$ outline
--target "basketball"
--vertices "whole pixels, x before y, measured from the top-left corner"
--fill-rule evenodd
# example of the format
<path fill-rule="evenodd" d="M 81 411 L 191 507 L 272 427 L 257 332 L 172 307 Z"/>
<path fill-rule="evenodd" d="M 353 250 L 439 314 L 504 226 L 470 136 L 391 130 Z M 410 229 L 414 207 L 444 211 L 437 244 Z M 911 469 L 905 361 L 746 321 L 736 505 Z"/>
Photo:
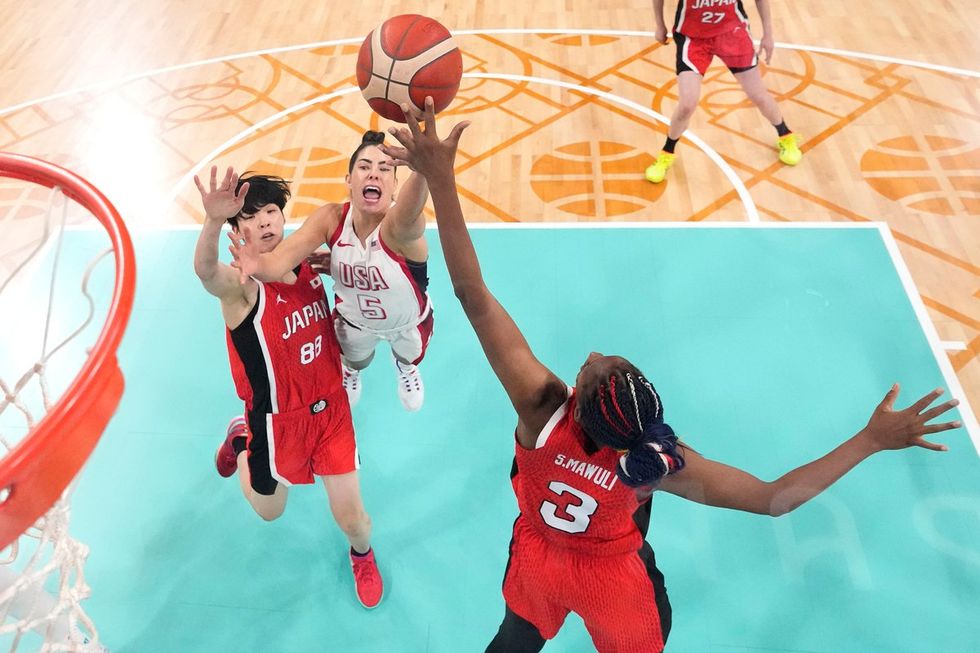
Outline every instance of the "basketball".
<path fill-rule="evenodd" d="M 448 30 L 440 23 L 430 18 L 415 14 L 405 14 L 388 19 L 366 37 L 359 51 L 356 74 L 359 87 L 371 108 L 382 117 L 393 121 L 406 122 L 400 105 L 405 102 L 421 114 L 426 96 L 432 96 L 436 113 L 446 108 L 457 94 L 462 74 L 462 56 Z"/>

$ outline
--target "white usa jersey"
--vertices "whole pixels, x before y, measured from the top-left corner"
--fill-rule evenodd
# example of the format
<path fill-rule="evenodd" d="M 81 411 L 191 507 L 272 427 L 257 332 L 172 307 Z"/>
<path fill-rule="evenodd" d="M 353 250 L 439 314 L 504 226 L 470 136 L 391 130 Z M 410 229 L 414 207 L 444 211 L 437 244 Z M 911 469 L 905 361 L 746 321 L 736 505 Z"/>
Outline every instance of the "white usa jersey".
<path fill-rule="evenodd" d="M 411 262 L 390 248 L 382 239 L 380 224 L 362 243 L 354 231 L 350 202 L 344 204 L 342 221 L 328 242 L 331 252 L 331 275 L 334 281 L 335 309 L 346 321 L 355 326 L 373 332 L 386 333 L 416 326 L 423 321 L 431 309 L 426 289 L 426 264 Z"/>

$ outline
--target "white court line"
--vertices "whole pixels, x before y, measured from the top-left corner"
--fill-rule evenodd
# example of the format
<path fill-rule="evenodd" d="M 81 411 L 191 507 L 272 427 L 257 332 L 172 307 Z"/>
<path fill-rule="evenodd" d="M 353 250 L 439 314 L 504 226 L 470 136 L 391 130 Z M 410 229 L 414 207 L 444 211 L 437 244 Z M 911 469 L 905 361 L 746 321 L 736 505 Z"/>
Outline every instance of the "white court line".
<path fill-rule="evenodd" d="M 961 399 L 960 412 L 976 449 L 980 455 L 980 429 L 950 364 L 941 347 L 941 342 L 918 294 L 895 242 L 886 225 L 878 225 L 885 243 L 932 349 L 937 362 L 953 394 Z M 202 60 L 153 70 L 78 88 L 0 109 L 0 116 L 44 102 L 98 89 L 106 90 L 114 86 L 161 74 L 210 64 L 275 53 L 359 43 L 363 38 L 347 38 L 285 47 L 264 49 Z M 879 55 L 823 47 L 781 43 L 776 44 L 779 48 L 829 54 L 908 66 L 979 79 L 980 72 Z M 543 29 L 457 30 L 454 34 L 492 35 L 499 34 L 552 34 L 654 37 L 654 32 L 611 30 Z M 765 223 L 759 225 L 768 228 L 845 228 L 840 224 L 821 226 L 825 223 L 790 225 Z M 726 228 L 751 226 L 747 224 L 716 223 L 696 225 L 701 228 Z M 668 227 L 670 223 L 645 224 L 648 227 Z M 309 105 L 326 99 L 329 95 L 311 100 Z M 261 123 L 274 122 L 278 117 L 272 116 Z M 200 229 L 198 225 L 187 225 L 191 229 Z M 680 223 L 687 228 L 696 226 L 685 223 Z M 564 223 L 565 228 L 577 223 Z M 607 228 L 617 223 L 602 224 Z M 549 228 L 537 226 L 523 228 Z M 351 88 L 341 92 L 352 92 Z M 593 89 L 583 89 L 589 93 Z"/>
<path fill-rule="evenodd" d="M 0 109 L 0 116 L 38 104 L 96 90 L 107 90 L 115 86 L 162 74 L 206 65 L 271 54 L 361 43 L 364 37 L 331 40 L 283 47 L 262 49 L 210 58 L 182 64 L 158 68 L 114 79 L 79 87 L 6 107 Z M 777 42 L 775 46 L 781 49 L 796 50 L 835 55 L 914 67 L 967 77 L 980 78 L 980 72 L 971 70 L 898 58 L 885 55 L 814 46 Z M 521 28 L 513 29 L 453 30 L 453 35 L 489 35 L 528 34 L 604 36 L 654 38 L 655 33 L 646 31 L 590 29 Z"/>
<path fill-rule="evenodd" d="M 463 78 L 484 79 L 499 79 L 544 84 L 577 91 L 602 98 L 626 107 L 669 126 L 670 122 L 668 118 L 649 108 L 620 96 L 588 87 L 558 80 L 520 75 L 487 73 L 468 73 Z M 690 130 L 684 132 L 684 138 L 688 139 L 706 154 L 720 169 L 735 189 L 745 208 L 748 221 L 759 223 L 761 219 L 753 200 L 744 184 L 731 167 L 720 155 L 704 141 Z"/>
<path fill-rule="evenodd" d="M 552 229 L 621 229 L 625 228 L 644 229 L 743 229 L 747 228 L 766 229 L 832 229 L 843 230 L 878 229 L 881 223 L 871 222 L 853 223 L 807 222 L 760 222 L 756 223 L 742 222 L 701 222 L 679 221 L 630 222 L 580 221 L 578 222 L 507 223 L 495 222 L 477 222 L 467 223 L 468 229 L 533 230 Z M 198 231 L 202 228 L 199 223 L 177 224 L 165 224 L 156 223 L 132 229 L 148 232 L 161 231 Z M 98 230 L 98 226 L 67 226 L 65 230 Z M 286 223 L 285 230 L 290 231 L 298 229 L 302 221 L 298 220 Z M 437 225 L 431 222 L 426 224 L 426 229 L 437 231 Z"/>
<path fill-rule="evenodd" d="M 306 101 L 282 110 L 243 130 L 215 148 L 193 166 L 176 184 L 166 199 L 161 205 L 161 211 L 166 211 L 176 200 L 185 185 L 189 185 L 194 176 L 211 163 L 226 150 L 258 130 L 309 106 L 343 95 L 358 92 L 358 87 L 351 86 Z M 463 78 L 486 79 L 501 79 L 542 84 L 560 87 L 600 97 L 629 108 L 665 124 L 669 124 L 669 119 L 649 108 L 616 95 L 587 87 L 558 80 L 518 75 L 483 73 L 467 73 Z M 718 166 L 737 192 L 745 208 L 748 222 L 762 222 L 757 209 L 746 187 L 729 164 L 699 137 L 688 129 L 683 136 L 697 146 Z"/>
<path fill-rule="evenodd" d="M 967 351 L 967 346 L 965 342 L 959 341 L 940 341 L 940 344 L 945 351 Z"/>
<path fill-rule="evenodd" d="M 961 400 L 958 408 L 962 422 L 972 441 L 977 454 L 980 455 L 980 427 L 950 361 L 943 348 L 943 344 L 924 304 L 892 233 L 887 224 L 877 223 L 883 241 L 892 259 L 896 271 L 934 356 L 936 362 L 953 397 Z"/>
<path fill-rule="evenodd" d="M 780 223 L 766 222 L 758 223 L 718 222 L 591 222 L 557 223 L 470 223 L 466 226 L 471 230 L 522 230 L 635 229 L 761 229 L 785 230 L 792 229 L 849 230 L 878 230 L 918 321 L 952 397 L 961 400 L 958 409 L 964 426 L 976 450 L 980 456 L 980 427 L 945 350 L 966 350 L 964 343 L 944 341 L 940 339 L 887 223 L 881 222 L 855 223 Z M 168 231 L 200 231 L 200 225 L 196 224 L 180 225 L 155 225 L 134 230 L 134 236 L 143 232 Z M 95 226 L 66 226 L 67 231 L 95 230 Z M 286 225 L 286 231 L 292 231 L 299 227 L 295 222 Z M 426 225 L 427 230 L 436 231 L 437 226 L 432 223 Z"/>
<path fill-rule="evenodd" d="M 175 203 L 180 191 L 184 185 L 189 185 L 194 176 L 226 150 L 255 132 L 291 114 L 306 108 L 337 97 L 355 92 L 359 90 L 357 86 L 350 86 L 330 93 L 324 94 L 298 104 L 286 108 L 258 122 L 243 130 L 215 148 L 191 168 L 175 185 L 166 200 L 161 206 L 161 212 L 169 211 L 171 205 Z"/>

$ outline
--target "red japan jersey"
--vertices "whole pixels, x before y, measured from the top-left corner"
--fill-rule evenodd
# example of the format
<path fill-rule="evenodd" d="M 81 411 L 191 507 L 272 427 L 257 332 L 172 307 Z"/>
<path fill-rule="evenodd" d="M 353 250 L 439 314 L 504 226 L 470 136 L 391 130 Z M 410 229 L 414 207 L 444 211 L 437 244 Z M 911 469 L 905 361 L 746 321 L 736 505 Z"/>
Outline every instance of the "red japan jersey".
<path fill-rule="evenodd" d="M 739 25 L 748 25 L 748 17 L 742 5 L 741 0 L 678 0 L 678 3 L 673 30 L 691 38 L 709 38 L 731 32 Z"/>
<path fill-rule="evenodd" d="M 244 401 L 249 412 L 270 413 L 284 413 L 308 407 L 314 412 L 318 412 L 314 404 L 342 389 L 340 352 L 332 324 L 323 282 L 307 263 L 303 262 L 296 270 L 297 279 L 294 283 L 258 282 L 258 296 L 252 311 L 237 328 L 226 331 L 232 374 L 239 397 Z"/>
<path fill-rule="evenodd" d="M 574 396 L 573 392 L 544 427 L 533 450 L 517 445 L 512 480 L 522 519 L 527 520 L 538 533 L 555 546 L 591 555 L 610 555 L 640 550 L 649 519 L 649 502 L 638 502 L 634 489 L 621 483 L 615 472 L 621 454 L 610 448 L 603 448 L 591 454 L 586 449 L 586 434 L 573 418 Z"/>

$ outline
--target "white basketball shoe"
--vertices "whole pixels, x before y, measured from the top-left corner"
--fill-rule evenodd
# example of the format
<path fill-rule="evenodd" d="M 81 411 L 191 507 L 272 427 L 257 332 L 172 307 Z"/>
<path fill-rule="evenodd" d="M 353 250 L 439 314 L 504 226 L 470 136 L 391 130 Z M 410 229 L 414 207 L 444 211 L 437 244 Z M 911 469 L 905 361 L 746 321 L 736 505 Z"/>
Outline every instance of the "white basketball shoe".
<path fill-rule="evenodd" d="M 424 399 L 424 385 L 417 365 L 402 363 L 393 357 L 397 378 L 397 387 L 399 399 L 406 410 L 412 412 L 418 411 L 422 407 Z"/>
<path fill-rule="evenodd" d="M 349 401 L 349 406 L 353 409 L 359 401 L 362 388 L 360 378 L 360 371 L 349 367 L 342 363 L 342 385 L 347 394 Z"/>

